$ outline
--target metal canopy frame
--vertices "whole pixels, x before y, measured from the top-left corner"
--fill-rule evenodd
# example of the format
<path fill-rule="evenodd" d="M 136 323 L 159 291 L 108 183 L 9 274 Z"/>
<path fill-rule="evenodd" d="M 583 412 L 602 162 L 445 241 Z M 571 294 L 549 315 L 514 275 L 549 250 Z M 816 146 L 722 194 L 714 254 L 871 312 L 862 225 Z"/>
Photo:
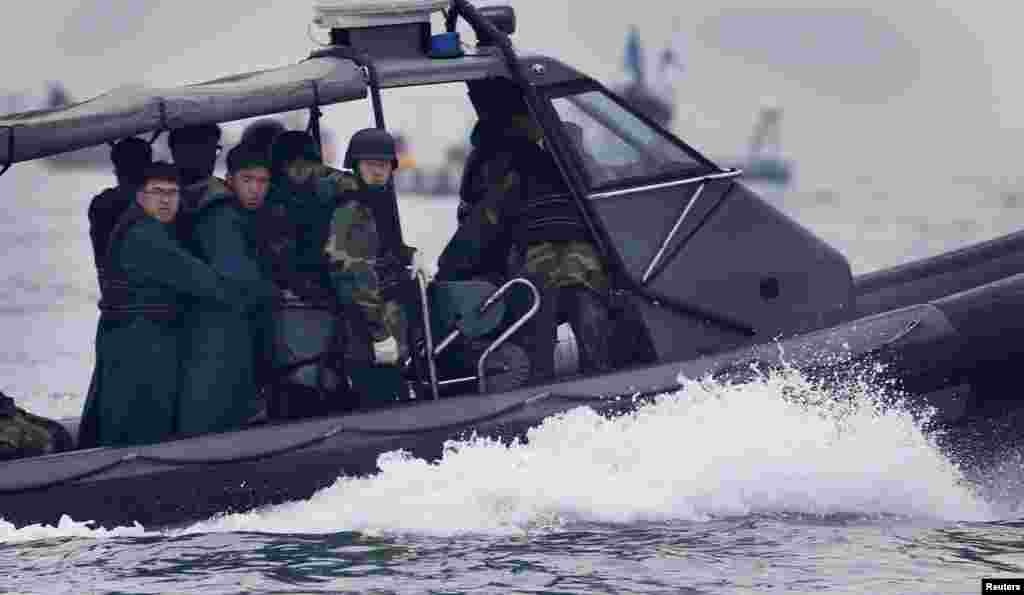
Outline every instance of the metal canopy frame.
<path fill-rule="evenodd" d="M 14 162 L 14 126 L 4 126 L 3 129 L 7 131 L 8 157 L 7 162 L 3 164 L 2 168 L 0 168 L 0 176 L 3 176 L 12 166 Z"/>

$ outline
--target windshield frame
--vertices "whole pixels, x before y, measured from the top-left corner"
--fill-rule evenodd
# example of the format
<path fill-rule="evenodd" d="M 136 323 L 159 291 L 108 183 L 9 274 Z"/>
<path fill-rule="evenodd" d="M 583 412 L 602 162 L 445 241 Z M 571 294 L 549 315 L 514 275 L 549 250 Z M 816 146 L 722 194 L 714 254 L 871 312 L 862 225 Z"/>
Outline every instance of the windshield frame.
<path fill-rule="evenodd" d="M 543 100 L 550 112 L 551 122 L 559 128 L 557 134 L 584 183 L 588 197 L 596 194 L 648 185 L 721 173 L 726 171 L 686 143 L 645 116 L 633 109 L 616 94 L 594 80 L 578 80 L 570 82 L 554 85 L 540 89 Z M 681 167 L 676 170 L 652 175 L 643 175 L 626 177 L 603 183 L 595 184 L 579 153 L 568 140 L 554 100 L 582 94 L 589 92 L 597 92 L 611 100 L 616 105 L 641 121 L 662 138 L 679 149 L 693 160 L 694 167 Z M 643 149 L 630 143 L 628 136 L 622 136 L 621 139 L 643 155 Z M 618 135 L 615 128 L 609 126 L 609 130 Z M 604 119 L 594 119 L 604 125 Z"/>

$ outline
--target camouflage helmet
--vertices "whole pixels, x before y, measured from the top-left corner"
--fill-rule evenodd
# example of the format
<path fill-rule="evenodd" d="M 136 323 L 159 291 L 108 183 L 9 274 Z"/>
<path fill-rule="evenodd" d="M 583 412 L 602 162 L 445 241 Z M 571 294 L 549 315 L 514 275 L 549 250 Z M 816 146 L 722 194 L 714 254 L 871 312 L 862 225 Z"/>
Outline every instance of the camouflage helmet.
<path fill-rule="evenodd" d="M 398 160 L 395 140 L 388 132 L 375 128 L 367 128 L 357 131 L 351 138 L 344 160 L 344 167 L 348 169 L 355 169 L 355 161 L 369 159 L 391 161 L 393 167 L 398 168 Z"/>
<path fill-rule="evenodd" d="M 246 144 L 269 149 L 276 137 L 287 130 L 285 126 L 277 120 L 272 118 L 264 118 L 252 123 L 245 128 L 240 139 L 239 144 Z"/>

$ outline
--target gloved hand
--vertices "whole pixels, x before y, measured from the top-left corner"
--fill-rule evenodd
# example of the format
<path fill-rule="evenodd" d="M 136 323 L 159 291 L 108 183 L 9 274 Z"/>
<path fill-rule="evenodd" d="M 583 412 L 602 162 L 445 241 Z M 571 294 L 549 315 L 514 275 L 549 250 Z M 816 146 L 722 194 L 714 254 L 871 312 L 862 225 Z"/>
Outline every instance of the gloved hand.
<path fill-rule="evenodd" d="M 387 339 L 373 343 L 374 357 L 376 363 L 381 364 L 393 365 L 398 361 L 399 353 L 398 343 L 394 337 L 388 337 Z"/>

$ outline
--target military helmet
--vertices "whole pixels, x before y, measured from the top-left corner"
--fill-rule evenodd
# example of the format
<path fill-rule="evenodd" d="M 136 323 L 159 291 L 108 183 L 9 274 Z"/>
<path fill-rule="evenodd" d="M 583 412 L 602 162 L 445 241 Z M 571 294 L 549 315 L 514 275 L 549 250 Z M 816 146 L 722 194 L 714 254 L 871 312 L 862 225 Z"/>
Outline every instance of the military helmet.
<path fill-rule="evenodd" d="M 287 130 L 285 126 L 277 120 L 272 118 L 263 118 L 251 124 L 244 129 L 239 144 L 255 145 L 255 146 L 269 148 L 277 136 Z"/>
<path fill-rule="evenodd" d="M 355 161 L 369 159 L 391 161 L 393 168 L 399 167 L 395 139 L 386 131 L 375 128 L 367 128 L 358 131 L 351 138 L 344 160 L 344 167 L 348 169 L 355 169 Z"/>

